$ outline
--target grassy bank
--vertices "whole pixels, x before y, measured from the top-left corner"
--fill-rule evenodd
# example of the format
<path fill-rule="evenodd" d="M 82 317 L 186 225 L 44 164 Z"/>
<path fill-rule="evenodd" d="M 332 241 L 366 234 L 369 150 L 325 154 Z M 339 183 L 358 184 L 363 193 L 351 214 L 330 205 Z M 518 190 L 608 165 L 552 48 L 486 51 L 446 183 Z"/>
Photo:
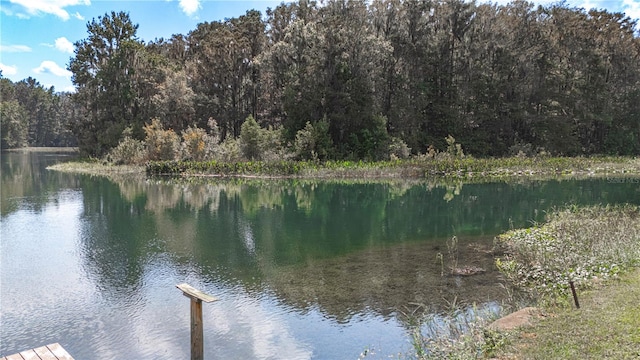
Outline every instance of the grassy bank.
<path fill-rule="evenodd" d="M 148 175 L 219 176 L 301 177 L 310 178 L 405 178 L 446 177 L 461 179 L 486 178 L 505 178 L 517 176 L 536 176 L 619 175 L 640 174 L 640 160 L 635 158 L 613 157 L 570 158 L 564 157 L 549 157 L 523 158 L 517 157 L 480 159 L 468 157 L 461 158 L 446 157 L 437 159 L 429 158 L 420 158 L 382 162 L 344 161 L 313 162 L 309 161 L 251 162 L 228 163 L 215 161 L 203 162 L 177 161 L 159 161 L 149 162 L 145 168 Z"/>
<path fill-rule="evenodd" d="M 623 275 L 617 280 L 604 285 L 600 285 L 586 292 L 580 293 L 580 309 L 562 308 L 548 308 L 544 317 L 534 322 L 532 327 L 524 328 L 511 339 L 510 344 L 501 351 L 499 359 L 613 359 L 640 359 L 640 269 L 634 269 Z"/>
<path fill-rule="evenodd" d="M 50 153 L 73 154 L 78 154 L 78 148 L 74 147 L 25 147 L 21 148 L 4 149 L 1 151 L 6 152 L 40 152 Z"/>
<path fill-rule="evenodd" d="M 501 235 L 496 241 L 497 266 L 515 290 L 525 292 L 529 301 L 537 304 L 545 315 L 534 322 L 534 327 L 526 327 L 514 332 L 496 332 L 486 327 L 493 318 L 479 313 L 471 322 L 464 320 L 464 331 L 449 331 L 434 337 L 414 336 L 413 342 L 417 351 L 410 358 L 427 359 L 468 359 L 487 358 L 510 359 L 624 359 L 640 357 L 640 207 L 628 206 L 614 206 L 573 207 L 549 213 L 547 222 L 525 229 L 514 230 Z M 576 285 L 581 308 L 575 310 L 570 288 L 570 280 Z"/>
<path fill-rule="evenodd" d="M 505 255 L 497 259 L 496 263 L 501 272 L 516 286 L 530 292 L 537 298 L 554 303 L 565 302 L 569 295 L 569 283 L 573 282 L 580 289 L 586 288 L 595 283 L 614 277 L 620 273 L 640 265 L 640 215 L 638 207 L 630 206 L 599 206 L 579 208 L 574 207 L 549 213 L 547 223 L 530 228 L 514 230 L 502 235 L 498 239 L 497 246 L 505 251 Z"/>
<path fill-rule="evenodd" d="M 47 169 L 56 171 L 83 174 L 103 176 L 119 175 L 130 174 L 143 175 L 145 170 L 144 166 L 124 165 L 120 165 L 116 166 L 104 164 L 97 161 L 88 160 L 84 161 L 76 161 L 59 163 L 49 166 Z"/>
<path fill-rule="evenodd" d="M 243 162 L 197 161 L 150 161 L 144 166 L 114 165 L 98 160 L 84 160 L 55 165 L 51 169 L 60 171 L 95 174 L 145 172 L 149 176 L 166 175 L 172 176 L 289 178 L 305 178 L 316 179 L 339 178 L 365 179 L 388 178 L 418 179 L 429 178 L 445 178 L 465 181 L 490 180 L 506 180 L 519 177 L 540 178 L 601 176 L 621 177 L 628 176 L 640 176 L 640 159 L 627 157 L 545 157 L 523 158 L 519 157 L 499 158 L 480 158 L 465 157 L 461 158 L 445 157 L 436 158 L 419 157 L 407 160 L 384 161 L 376 162 L 354 161 L 329 161 L 325 162 L 303 161 L 277 161 L 273 162 L 251 161 Z"/>
<path fill-rule="evenodd" d="M 535 327 L 523 329 L 504 351 L 504 358 L 527 359 L 624 359 L 640 357 L 640 209 L 634 206 L 612 207 L 571 208 L 551 213 L 548 223 L 528 229 L 515 230 L 500 237 L 499 241 L 506 251 L 505 256 L 497 261 L 498 267 L 513 284 L 529 292 L 537 298 L 547 313 L 546 317 L 536 322 Z M 578 289 L 580 309 L 573 309 L 573 300 L 569 286 L 570 281 L 574 282 Z"/>

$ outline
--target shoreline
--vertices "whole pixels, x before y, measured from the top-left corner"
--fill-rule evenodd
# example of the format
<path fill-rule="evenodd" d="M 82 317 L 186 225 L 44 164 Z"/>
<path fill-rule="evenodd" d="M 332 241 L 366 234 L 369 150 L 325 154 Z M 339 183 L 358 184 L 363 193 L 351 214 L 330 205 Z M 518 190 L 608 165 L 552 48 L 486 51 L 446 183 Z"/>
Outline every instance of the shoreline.
<path fill-rule="evenodd" d="M 205 162 L 172 161 L 150 162 L 145 165 L 114 165 L 94 160 L 78 160 L 51 165 L 48 169 L 57 171 L 95 175 L 124 174 L 133 174 L 151 177 L 169 177 L 213 179 L 231 178 L 272 180 L 295 179 L 326 180 L 355 179 L 376 180 L 437 180 L 471 182 L 502 181 L 513 181 L 521 179 L 544 180 L 571 178 L 608 178 L 611 182 L 622 183 L 640 183 L 640 158 L 621 157 L 529 158 L 512 157 L 483 159 L 470 158 L 454 159 L 414 159 L 390 162 L 363 162 L 335 161 L 322 163 L 285 161 L 279 162 L 244 162 L 226 163 L 213 161 Z M 41 152 L 46 150 L 35 150 Z"/>
<path fill-rule="evenodd" d="M 2 149 L 2 152 L 17 152 L 26 153 L 38 152 L 61 153 L 74 153 L 79 154 L 79 148 L 75 147 L 26 147 L 22 148 L 18 148 Z"/>

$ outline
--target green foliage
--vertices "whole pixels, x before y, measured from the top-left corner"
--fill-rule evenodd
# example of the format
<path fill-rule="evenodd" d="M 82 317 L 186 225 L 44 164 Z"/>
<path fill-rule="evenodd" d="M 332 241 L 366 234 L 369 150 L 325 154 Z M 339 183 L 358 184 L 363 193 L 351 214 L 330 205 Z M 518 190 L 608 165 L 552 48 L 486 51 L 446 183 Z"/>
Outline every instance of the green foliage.
<path fill-rule="evenodd" d="M 413 353 L 409 355 L 413 358 L 421 360 L 434 359 L 475 359 L 490 358 L 498 351 L 504 349 L 510 340 L 509 335 L 488 329 L 488 325 L 493 321 L 498 318 L 500 314 L 487 308 L 479 308 L 475 306 L 467 307 L 460 306 L 455 299 L 450 303 L 451 309 L 443 314 L 436 314 L 420 315 L 412 314 L 410 321 L 413 325 L 411 336 L 411 342 L 413 346 Z"/>
<path fill-rule="evenodd" d="M 123 138 L 118 145 L 109 151 L 105 158 L 107 162 L 116 165 L 142 165 L 147 159 L 147 153 L 145 148 L 145 144 L 141 141 L 131 137 L 131 129 L 129 128 L 123 132 Z"/>
<path fill-rule="evenodd" d="M 218 120 L 222 138 L 237 137 L 240 133 L 241 126 L 249 114 L 256 114 L 259 108 L 260 82 L 260 69 L 257 65 L 257 58 L 263 50 L 266 40 L 265 25 L 258 11 L 250 10 L 242 16 L 225 20 L 200 23 L 185 39 L 188 44 L 198 44 L 195 46 L 180 44 L 182 50 L 177 55 L 177 61 L 184 61 L 184 55 L 187 55 L 186 67 L 189 84 L 195 95 L 195 119 L 207 119 L 210 115 Z M 172 44 L 168 44 L 166 48 L 173 48 Z M 265 93 L 271 90 L 263 89 Z M 183 54 L 185 48 L 189 49 Z"/>
<path fill-rule="evenodd" d="M 287 160 L 291 158 L 291 155 L 283 145 L 283 134 L 281 129 L 268 128 L 266 129 L 261 129 L 261 135 L 260 143 L 261 153 L 260 160 L 269 162 L 272 161 Z"/>
<path fill-rule="evenodd" d="M 27 146 L 27 125 L 28 127 L 27 113 L 17 101 L 13 100 L 14 101 L 2 101 L 0 104 L 0 125 L 1 147 L 2 149 L 23 147 Z"/>
<path fill-rule="evenodd" d="M 171 160 L 176 159 L 179 153 L 180 145 L 179 136 L 171 129 L 165 131 L 159 119 L 153 119 L 151 124 L 145 125 L 144 130 L 146 135 L 145 142 L 147 148 L 147 152 L 149 160 Z"/>
<path fill-rule="evenodd" d="M 543 150 L 550 155 L 640 154 L 640 144 L 639 38 L 634 20 L 621 14 L 571 8 L 562 2 L 540 7 L 521 1 L 500 5 L 455 0 L 434 2 L 383 0 L 371 2 L 330 0 L 323 3 L 302 1 L 283 4 L 269 11 L 265 19 L 255 10 L 238 17 L 199 24 L 192 32 L 145 44 L 137 38 L 137 27 L 126 13 L 110 12 L 87 23 L 87 38 L 76 42 L 76 52 L 69 65 L 77 89 L 71 106 L 31 79 L 12 87 L 3 79 L 2 102 L 16 100 L 27 112 L 27 142 L 32 145 L 73 143 L 67 129 L 71 129 L 84 153 L 98 157 L 119 143 L 122 130 L 131 126 L 135 140 L 144 138 L 143 123 L 154 117 L 178 133 L 190 127 L 205 128 L 208 117 L 218 119 L 219 135 L 212 147 L 224 140 L 238 138 L 243 158 L 254 160 L 287 157 L 286 145 L 300 159 L 380 160 L 405 158 L 409 147 L 417 153 L 432 146 L 439 156 L 463 157 L 462 149 L 446 143 L 448 135 L 464 144 L 466 153 L 479 157 L 537 154 Z M 224 144 L 226 157 L 234 158 L 232 142 Z M 254 122 L 246 122 L 251 113 Z"/>
<path fill-rule="evenodd" d="M 326 120 L 322 120 L 313 125 L 309 122 L 307 122 L 305 127 L 296 133 L 294 147 L 294 152 L 297 158 L 307 160 L 328 160 L 333 152 L 333 144 L 329 134 L 329 125 Z"/>
<path fill-rule="evenodd" d="M 231 138 L 227 138 L 217 147 L 215 153 L 214 158 L 224 162 L 229 162 L 229 163 L 242 161 L 242 157 L 241 147 L 239 143 L 239 140 Z"/>
<path fill-rule="evenodd" d="M 387 117 L 380 115 L 373 116 L 371 121 L 367 128 L 361 130 L 358 136 L 352 134 L 351 138 L 356 160 L 357 159 L 374 160 L 383 160 L 388 159 L 389 153 L 388 154 L 390 139 L 387 130 Z"/>
<path fill-rule="evenodd" d="M 30 77 L 21 81 L 14 83 L 0 75 L 0 103 L 3 113 L 0 119 L 2 123 L 2 146 L 12 147 L 35 146 L 33 147 L 75 146 L 75 138 L 70 134 L 69 125 L 77 118 L 76 114 L 77 106 L 71 102 L 69 94 L 54 93 L 53 87 L 46 88 Z"/>
<path fill-rule="evenodd" d="M 69 70 L 73 73 L 72 80 L 77 89 L 73 99 L 83 108 L 83 116 L 72 127 L 74 133 L 77 137 L 80 150 L 88 155 L 101 156 L 118 144 L 122 131 L 127 127 L 132 127 L 135 131 L 142 128 L 143 121 L 148 119 L 141 116 L 141 105 L 151 101 L 141 99 L 137 92 L 143 88 L 145 79 L 142 75 L 152 66 L 146 60 L 144 44 L 136 39 L 137 26 L 133 23 L 126 12 L 111 12 L 92 20 L 87 25 L 88 37 L 75 43 L 76 52 L 69 65 Z"/>
<path fill-rule="evenodd" d="M 255 160 L 260 158 L 261 154 L 261 150 L 262 130 L 256 121 L 253 116 L 249 116 L 242 125 L 241 130 L 240 136 L 241 146 L 242 153 L 244 157 L 250 160 Z"/>
<path fill-rule="evenodd" d="M 445 138 L 447 145 L 447 153 L 450 157 L 458 159 L 464 158 L 464 152 L 463 152 L 461 144 L 456 143 L 455 138 L 450 135 Z"/>
<path fill-rule="evenodd" d="M 260 175 L 269 176 L 294 176 L 299 174 L 305 165 L 297 162 L 289 161 L 275 161 L 269 162 L 257 161 L 235 162 L 212 161 L 204 162 L 176 161 L 152 161 L 147 164 L 146 172 L 150 175 L 177 174 L 191 173 L 219 175 L 226 176 Z"/>
<path fill-rule="evenodd" d="M 289 155 L 284 148 L 282 144 L 282 132 L 278 129 L 269 128 L 263 130 L 252 116 L 249 116 L 243 124 L 241 130 L 239 141 L 242 154 L 246 160 L 255 160 L 274 161 L 280 159 L 287 159 Z"/>
<path fill-rule="evenodd" d="M 162 70 L 164 80 L 157 87 L 157 93 L 152 97 L 151 101 L 155 108 L 158 117 L 162 119 L 162 123 L 178 132 L 182 131 L 187 129 L 193 121 L 195 113 L 194 105 L 195 95 L 193 91 L 189 86 L 187 80 L 187 74 L 183 71 L 175 71 L 174 69 L 166 68 Z"/>
<path fill-rule="evenodd" d="M 391 137 L 389 147 L 389 156 L 391 160 L 400 159 L 407 159 L 411 154 L 411 150 L 408 146 L 402 139 L 395 137 Z"/>

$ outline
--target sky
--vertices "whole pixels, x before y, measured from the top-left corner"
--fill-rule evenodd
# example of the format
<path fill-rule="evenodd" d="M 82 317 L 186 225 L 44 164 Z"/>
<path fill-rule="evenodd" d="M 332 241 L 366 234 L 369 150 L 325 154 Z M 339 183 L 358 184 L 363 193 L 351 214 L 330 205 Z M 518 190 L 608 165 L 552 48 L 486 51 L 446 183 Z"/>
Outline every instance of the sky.
<path fill-rule="evenodd" d="M 253 1 L 239 0 L 144 0 L 128 1 L 124 0 L 0 0 L 0 68 L 2 76 L 16 82 L 32 76 L 41 84 L 47 87 L 54 86 L 55 91 L 74 91 L 71 79 L 71 73 L 66 69 L 73 54 L 74 48 L 73 43 L 87 38 L 87 23 L 106 13 L 123 11 L 128 12 L 133 23 L 139 25 L 137 34 L 139 39 L 146 42 L 161 38 L 169 38 L 174 34 L 181 34 L 185 35 L 199 24 L 206 21 L 210 22 L 239 16 L 251 9 L 260 10 L 264 16 L 266 8 L 276 8 L 283 0 L 257 0 Z M 611 12 L 622 12 L 634 19 L 640 19 L 640 0 L 567 0 L 567 5 L 588 9 L 594 8 L 605 9 Z M 551 0 L 535 0 L 534 4 L 548 4 L 557 1 Z M 494 2 L 506 4 L 509 0 L 499 0 Z"/>

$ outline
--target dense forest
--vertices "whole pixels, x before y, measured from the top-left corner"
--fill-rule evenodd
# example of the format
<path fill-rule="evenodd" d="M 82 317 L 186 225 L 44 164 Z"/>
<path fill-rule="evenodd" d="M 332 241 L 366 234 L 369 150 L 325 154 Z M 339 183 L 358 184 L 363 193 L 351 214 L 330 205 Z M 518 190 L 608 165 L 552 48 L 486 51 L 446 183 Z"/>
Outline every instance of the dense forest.
<path fill-rule="evenodd" d="M 205 137 L 228 154 L 234 146 L 243 147 L 245 157 L 261 159 L 260 145 L 250 143 L 260 140 L 264 149 L 282 148 L 300 158 L 376 160 L 446 148 L 448 137 L 463 145 L 465 152 L 477 156 L 547 153 L 561 155 L 640 154 L 640 37 L 634 20 L 620 13 L 572 8 L 563 3 L 538 7 L 520 0 L 504 6 L 463 1 L 397 0 L 348 1 L 332 0 L 320 2 L 301 0 L 266 10 L 264 15 L 254 9 L 237 18 L 201 23 L 191 32 L 145 43 L 136 36 L 137 26 L 127 13 L 112 12 L 87 23 L 88 37 L 79 41 L 68 66 L 77 92 L 60 95 L 30 79 L 15 83 L 2 78 L 2 147 L 76 144 L 88 155 L 101 157 L 126 140 L 137 146 L 182 141 L 183 147 L 195 138 L 197 148 Z"/>
<path fill-rule="evenodd" d="M 46 88 L 31 77 L 15 83 L 3 77 L 0 70 L 0 121 L 1 149 L 31 146 L 46 147 L 75 146 L 77 142 L 69 123 L 80 110 L 73 100 L 71 94 L 65 93 L 55 93 L 53 88 Z"/>

